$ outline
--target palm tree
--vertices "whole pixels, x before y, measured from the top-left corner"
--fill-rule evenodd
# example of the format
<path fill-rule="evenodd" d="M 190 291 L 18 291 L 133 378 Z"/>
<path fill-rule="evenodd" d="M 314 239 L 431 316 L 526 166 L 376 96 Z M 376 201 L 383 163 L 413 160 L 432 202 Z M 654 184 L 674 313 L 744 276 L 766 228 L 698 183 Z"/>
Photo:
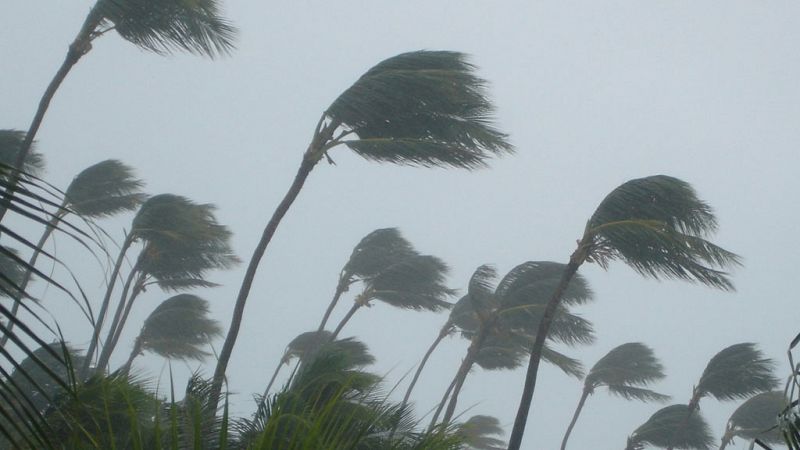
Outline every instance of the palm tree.
<path fill-rule="evenodd" d="M 532 401 L 543 346 L 562 296 L 583 262 L 596 262 L 605 269 L 612 260 L 620 259 L 642 275 L 656 279 L 671 278 L 697 282 L 724 290 L 734 290 L 733 285 L 723 269 L 741 264 L 738 256 L 719 247 L 704 239 L 718 228 L 716 219 L 710 207 L 698 198 L 694 190 L 688 183 L 669 176 L 658 175 L 629 181 L 616 188 L 603 200 L 587 223 L 584 234 L 566 266 L 560 281 L 550 297 L 532 349 L 522 396 L 509 442 L 509 450 L 519 450 Z"/>
<path fill-rule="evenodd" d="M 417 254 L 410 243 L 402 236 L 397 228 L 386 228 L 375 230 L 364 237 L 354 248 L 348 261 L 341 271 L 335 292 L 317 331 L 323 330 L 335 306 L 343 293 L 347 292 L 350 286 L 358 281 L 362 281 L 375 276 L 389 266 L 407 257 Z"/>
<path fill-rule="evenodd" d="M 209 344 L 214 338 L 222 335 L 222 329 L 217 321 L 208 317 L 209 309 L 207 301 L 194 295 L 188 294 L 178 294 L 162 302 L 148 317 L 134 343 L 133 349 L 127 361 L 122 367 L 121 371 L 128 372 L 134 359 L 146 351 L 150 351 L 168 359 L 193 360 L 202 360 L 210 354 L 201 348 Z"/>
<path fill-rule="evenodd" d="M 687 405 L 675 404 L 661 409 L 655 413 L 642 425 L 635 430 L 628 438 L 626 450 L 641 450 L 646 445 L 661 448 L 671 448 L 705 450 L 709 449 L 713 442 L 709 427 L 704 419 L 698 414 L 688 416 L 689 409 Z"/>
<path fill-rule="evenodd" d="M 67 214 L 73 213 L 85 219 L 94 219 L 112 216 L 118 213 L 133 210 L 145 200 L 146 195 L 140 192 L 143 182 L 134 177 L 132 168 L 116 160 L 106 160 L 89 167 L 78 174 L 66 189 L 62 203 L 52 215 L 28 262 L 29 267 L 21 281 L 20 291 L 24 292 L 33 274 L 33 269 L 45 244 Z M 22 296 L 15 296 L 11 314 L 16 316 L 22 300 Z M 8 337 L 4 335 L 0 342 L 0 347 L 5 346 Z"/>
<path fill-rule="evenodd" d="M 230 327 L 214 373 L 214 393 L 218 397 L 243 317 L 245 305 L 259 264 L 281 220 L 297 197 L 311 171 L 324 156 L 337 146 L 344 145 L 366 159 L 404 165 L 431 167 L 454 167 L 472 169 L 484 166 L 490 157 L 511 152 L 512 148 L 505 135 L 493 128 L 491 115 L 493 107 L 484 92 L 485 82 L 474 75 L 474 66 L 466 62 L 464 54 L 441 51 L 416 51 L 389 58 L 368 71 L 334 101 L 320 117 L 310 144 L 305 151 L 294 181 L 268 223 L 250 261 L 237 298 Z"/>
<path fill-rule="evenodd" d="M 754 443 L 756 438 L 765 443 L 773 443 L 778 444 L 783 443 L 783 437 L 777 426 L 777 418 L 779 413 L 785 409 L 788 403 L 783 391 L 772 391 L 757 394 L 741 404 L 733 413 L 727 423 L 725 433 L 722 438 L 719 449 L 723 450 L 737 437 L 749 440 Z"/>
<path fill-rule="evenodd" d="M 466 422 L 458 424 L 456 428 L 456 434 L 462 437 L 467 449 L 474 450 L 501 450 L 505 448 L 505 442 L 493 436 L 500 436 L 504 433 L 496 417 L 481 415 L 471 416 Z"/>
<path fill-rule="evenodd" d="M 87 16 L 77 35 L 69 46 L 65 59 L 44 92 L 28 130 L 20 146 L 19 153 L 13 165 L 17 169 L 22 168 L 51 101 L 59 87 L 75 64 L 90 51 L 94 40 L 110 31 L 115 30 L 124 39 L 143 49 L 160 54 L 166 54 L 181 50 L 211 57 L 231 51 L 236 30 L 219 14 L 219 0 L 196 0 L 189 2 L 181 0 L 162 0 L 155 2 L 148 0 L 97 0 Z M 14 174 L 6 187 L 7 192 L 13 192 L 20 179 Z M 3 202 L 0 206 L 0 221 L 4 217 L 9 205 Z"/>
<path fill-rule="evenodd" d="M 611 394 L 620 396 L 627 400 L 656 401 L 662 402 L 668 400 L 669 396 L 657 393 L 644 387 L 665 377 L 662 366 L 651 349 L 643 344 L 634 342 L 623 344 L 611 350 L 594 365 L 585 378 L 583 391 L 577 407 L 563 439 L 560 450 L 565 450 L 568 439 L 575 425 L 586 400 L 597 388 L 605 386 Z"/>
<path fill-rule="evenodd" d="M 16 161 L 19 157 L 22 146 L 26 135 L 24 131 L 12 129 L 0 129 L 0 164 L 4 169 L 1 171 L 3 180 L 6 181 L 12 176 L 4 167 L 9 167 L 13 168 Z M 20 169 L 23 177 L 26 175 L 38 177 L 44 170 L 44 156 L 35 149 L 36 143 L 32 141 L 27 154 Z"/>

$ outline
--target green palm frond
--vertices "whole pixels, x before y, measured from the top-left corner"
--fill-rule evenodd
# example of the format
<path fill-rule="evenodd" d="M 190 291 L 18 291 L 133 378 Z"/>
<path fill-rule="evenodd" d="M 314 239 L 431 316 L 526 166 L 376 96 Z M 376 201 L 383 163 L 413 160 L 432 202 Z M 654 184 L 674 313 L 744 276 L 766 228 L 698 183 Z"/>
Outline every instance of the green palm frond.
<path fill-rule="evenodd" d="M 592 390 L 601 386 L 606 386 L 610 393 L 629 399 L 645 401 L 665 401 L 670 397 L 642 388 L 665 377 L 664 368 L 651 349 L 645 345 L 637 342 L 633 342 L 620 345 L 611 350 L 594 365 L 585 378 L 584 383 L 586 388 Z"/>
<path fill-rule="evenodd" d="M 354 277 L 363 279 L 375 276 L 392 264 L 407 257 L 417 254 L 410 242 L 405 239 L 397 228 L 385 228 L 375 230 L 364 237 L 354 248 L 348 261 L 342 271 L 346 278 Z"/>
<path fill-rule="evenodd" d="M 493 106 L 484 93 L 485 81 L 474 75 L 474 67 L 466 61 L 465 54 L 444 51 L 416 51 L 398 55 L 383 61 L 368 71 L 334 101 L 324 114 L 337 126 L 341 126 L 358 137 L 343 143 L 362 157 L 375 161 L 427 167 L 446 166 L 472 169 L 483 166 L 489 157 L 512 152 L 512 147 L 505 135 L 494 128 L 492 122 Z"/>
<path fill-rule="evenodd" d="M 444 284 L 449 268 L 443 261 L 436 257 L 428 255 L 414 255 L 390 265 L 372 278 L 365 280 L 365 286 L 364 294 L 365 300 L 379 300 L 399 308 L 419 310 L 437 311 L 450 308 L 451 304 L 445 300 L 455 293 Z"/>
<path fill-rule="evenodd" d="M 735 437 L 739 437 L 749 440 L 757 439 L 769 443 L 783 443 L 783 437 L 777 426 L 778 414 L 785 409 L 788 403 L 782 391 L 772 391 L 755 395 L 740 405 L 731 416 L 728 422 L 728 428 L 722 441 Z"/>
<path fill-rule="evenodd" d="M 209 317 L 208 301 L 189 294 L 179 294 L 168 299 L 161 303 L 146 319 L 135 344 L 140 351 L 151 351 L 163 357 L 174 359 L 190 359 L 201 360 L 209 354 L 202 348 L 222 334 L 222 330 L 217 321 Z"/>
<path fill-rule="evenodd" d="M 26 134 L 24 131 L 9 129 L 0 129 L 0 164 L 4 166 L 9 166 L 13 167 L 15 163 Z M 24 173 L 36 176 L 41 175 L 44 169 L 44 160 L 43 155 L 34 149 L 33 143 L 30 151 L 21 170 Z"/>
<path fill-rule="evenodd" d="M 726 290 L 733 290 L 733 286 L 723 269 L 739 265 L 741 258 L 703 239 L 717 229 L 716 220 L 710 207 L 698 198 L 695 191 L 688 183 L 669 176 L 659 175 L 628 181 L 617 188 L 604 199 L 588 222 L 584 241 L 589 240 L 587 259 L 596 261 L 605 268 L 611 259 L 621 259 L 642 275 L 658 278 L 674 278 L 698 282 Z"/>
<path fill-rule="evenodd" d="M 696 387 L 696 393 L 697 397 L 710 396 L 718 400 L 728 400 L 743 399 L 757 393 L 769 391 L 777 387 L 778 381 L 773 374 L 775 365 L 774 361 L 764 357 L 761 351 L 752 343 L 739 343 L 731 346 L 717 353 L 708 363 Z"/>
<path fill-rule="evenodd" d="M 545 304 L 557 286 L 567 265 L 548 261 L 528 261 L 513 268 L 498 284 L 496 294 L 507 308 L 517 304 L 536 303 Z M 577 273 L 571 280 L 562 297 L 562 303 L 569 305 L 583 304 L 593 299 L 593 293 L 584 277 Z"/>
<path fill-rule="evenodd" d="M 100 162 L 85 169 L 74 178 L 66 190 L 65 197 L 68 201 L 69 208 L 79 215 L 87 217 L 107 217 L 123 211 L 135 210 L 146 199 L 146 195 L 140 191 L 144 182 L 134 177 L 132 169 L 119 161 L 111 159 Z"/>
<path fill-rule="evenodd" d="M 557 351 L 545 344 L 542 351 L 542 360 L 555 366 L 561 370 L 566 374 L 575 378 L 580 379 L 584 378 L 585 372 L 584 367 L 580 361 Z"/>
<path fill-rule="evenodd" d="M 529 338 L 512 335 L 506 335 L 502 336 L 490 335 L 482 346 L 478 350 L 475 356 L 475 364 L 486 370 L 512 370 L 518 368 L 526 361 L 529 354 L 528 350 L 531 342 Z"/>
<path fill-rule="evenodd" d="M 646 445 L 661 448 L 689 449 L 704 450 L 710 448 L 714 441 L 708 425 L 699 413 L 689 414 L 689 406 L 678 404 L 665 407 L 655 413 L 642 425 L 636 429 L 628 439 L 627 450 L 641 449 Z"/>
<path fill-rule="evenodd" d="M 98 0 L 93 12 L 114 28 L 122 38 L 146 50 L 161 54 L 168 54 L 177 49 L 211 57 L 230 53 L 234 46 L 236 29 L 220 15 L 219 0 Z"/>
<path fill-rule="evenodd" d="M 482 415 L 471 416 L 466 422 L 461 423 L 456 426 L 456 434 L 463 438 L 465 444 L 467 449 L 476 450 L 500 450 L 505 448 L 506 443 L 494 436 L 501 436 L 505 433 L 500 426 L 498 421 L 495 417 Z"/>
<path fill-rule="evenodd" d="M 344 338 L 331 341 L 332 332 L 324 330 L 322 331 L 312 331 L 302 333 L 296 337 L 288 344 L 282 360 L 285 363 L 295 358 L 306 360 L 312 355 L 321 349 L 326 352 L 333 352 L 340 356 L 347 367 L 353 368 L 366 366 L 372 364 L 375 360 L 374 356 L 370 353 L 368 347 L 362 342 L 354 338 Z"/>
<path fill-rule="evenodd" d="M 497 271 L 490 265 L 481 265 L 475 270 L 468 283 L 467 296 L 473 307 L 482 313 L 486 313 L 490 309 L 494 307 L 494 281 L 497 277 Z"/>

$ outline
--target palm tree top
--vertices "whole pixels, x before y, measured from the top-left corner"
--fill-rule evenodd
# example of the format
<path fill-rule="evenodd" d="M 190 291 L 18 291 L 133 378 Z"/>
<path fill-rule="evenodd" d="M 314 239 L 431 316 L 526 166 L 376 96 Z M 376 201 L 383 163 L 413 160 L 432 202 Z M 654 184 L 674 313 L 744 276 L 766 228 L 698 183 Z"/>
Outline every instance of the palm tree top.
<path fill-rule="evenodd" d="M 657 278 L 674 278 L 698 282 L 726 290 L 733 290 L 734 286 L 723 269 L 740 265 L 740 257 L 709 242 L 705 238 L 717 229 L 717 222 L 710 206 L 698 198 L 696 192 L 688 183 L 673 177 L 662 175 L 631 180 L 618 187 L 604 199 L 588 222 L 583 242 L 588 260 L 595 261 L 605 268 L 612 259 L 621 259 L 642 275 Z"/>
<path fill-rule="evenodd" d="M 584 381 L 585 388 L 591 391 L 600 386 L 606 386 L 610 393 L 629 399 L 666 401 L 669 397 L 641 387 L 665 378 L 664 368 L 651 349 L 642 343 L 633 342 L 621 345 L 611 350 L 604 356 L 591 368 Z"/>
<path fill-rule="evenodd" d="M 425 167 L 446 166 L 471 169 L 485 166 L 487 158 L 513 152 L 513 148 L 505 135 L 492 126 L 493 106 L 485 94 L 485 81 L 474 75 L 475 67 L 467 62 L 465 54 L 447 51 L 427 51 L 423 50 L 405 53 L 386 59 L 369 70 L 331 104 L 325 114 L 336 128 L 343 126 L 345 133 L 357 135 L 354 139 L 337 142 L 343 143 L 364 158 L 375 161 Z"/>
<path fill-rule="evenodd" d="M 743 403 L 734 411 L 729 420 L 726 435 L 742 437 L 746 439 L 759 439 L 768 443 L 782 443 L 783 439 L 780 430 L 776 428 L 778 414 L 785 409 L 788 403 L 783 391 L 772 391 L 755 395 Z"/>
<path fill-rule="evenodd" d="M 661 409 L 655 413 L 642 425 L 636 429 L 628 439 L 628 449 L 641 449 L 646 445 L 662 448 L 690 449 L 703 450 L 710 448 L 714 441 L 708 425 L 699 413 L 690 414 L 688 405 L 676 404 Z"/>
<path fill-rule="evenodd" d="M 202 347 L 208 344 L 214 338 L 222 335 L 222 329 L 217 321 L 209 317 L 209 306 L 206 300 L 191 294 L 178 294 L 166 300 L 156 307 L 145 321 L 137 341 L 142 351 L 151 351 L 168 358 L 201 360 L 209 354 Z"/>
<path fill-rule="evenodd" d="M 560 281 L 567 265 L 549 261 L 527 261 L 513 268 L 499 282 L 496 291 L 496 295 L 504 308 L 509 308 L 530 303 L 538 303 L 545 304 Z M 562 303 L 566 305 L 573 305 L 582 304 L 592 300 L 594 295 L 584 277 L 576 273 L 563 293 Z"/>
<path fill-rule="evenodd" d="M 21 147 L 25 139 L 26 133 L 23 131 L 11 129 L 0 129 L 0 164 L 13 167 L 15 163 Z M 21 170 L 28 174 L 36 176 L 40 175 L 44 170 L 44 159 L 43 155 L 35 150 L 35 142 L 31 144 L 31 149 Z"/>
<path fill-rule="evenodd" d="M 102 22 L 117 31 L 121 37 L 143 49 L 160 54 L 169 54 L 177 49 L 211 57 L 230 53 L 234 47 L 234 42 L 237 31 L 221 14 L 218 0 L 161 0 L 157 1 L 145 0 L 99 0 L 92 12 Z"/>
<path fill-rule="evenodd" d="M 282 360 L 285 363 L 294 358 L 304 359 L 322 349 L 326 352 L 331 352 L 341 354 L 345 361 L 347 367 L 357 367 L 366 366 L 374 363 L 375 359 L 365 344 L 355 338 L 348 338 L 338 339 L 331 341 L 332 332 L 325 330 L 304 332 L 297 336 L 288 344 Z"/>
<path fill-rule="evenodd" d="M 769 391 L 777 387 L 778 381 L 773 374 L 775 366 L 773 359 L 765 358 L 755 343 L 739 343 L 726 348 L 715 355 L 708 363 L 695 389 L 697 398 L 711 396 L 718 400 L 728 400 L 743 399 L 757 393 Z"/>
<path fill-rule="evenodd" d="M 78 214 L 87 217 L 107 217 L 122 211 L 134 210 L 148 197 L 140 191 L 144 183 L 133 176 L 133 169 L 117 160 L 109 159 L 93 165 L 85 169 L 74 178 L 66 190 L 65 195 L 71 209 Z"/>
<path fill-rule="evenodd" d="M 404 238 L 397 228 L 384 228 L 375 230 L 366 235 L 354 248 L 348 261 L 342 270 L 342 278 L 349 282 L 352 277 L 361 278 L 368 278 L 376 275 L 390 265 L 400 260 L 417 254 L 410 242 Z"/>
<path fill-rule="evenodd" d="M 449 268 L 441 259 L 428 255 L 412 255 L 390 265 L 372 278 L 365 280 L 364 301 L 375 299 L 385 302 L 395 307 L 418 310 L 439 311 L 443 309 L 449 309 L 452 305 L 445 300 L 456 293 L 444 284 Z"/>
<path fill-rule="evenodd" d="M 462 438 L 467 449 L 478 450 L 500 450 L 505 448 L 506 444 L 502 440 L 497 438 L 497 436 L 502 436 L 504 432 L 499 423 L 498 419 L 494 417 L 485 415 L 477 415 L 470 417 L 467 421 L 457 425 L 455 434 Z"/>

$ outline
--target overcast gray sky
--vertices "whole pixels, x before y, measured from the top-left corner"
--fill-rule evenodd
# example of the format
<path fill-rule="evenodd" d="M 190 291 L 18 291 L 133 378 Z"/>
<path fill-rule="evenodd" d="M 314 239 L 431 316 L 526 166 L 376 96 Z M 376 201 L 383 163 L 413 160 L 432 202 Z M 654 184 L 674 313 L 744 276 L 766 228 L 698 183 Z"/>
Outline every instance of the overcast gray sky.
<path fill-rule="evenodd" d="M 417 49 L 455 50 L 470 54 L 497 105 L 497 127 L 510 134 L 518 153 L 477 172 L 383 166 L 361 160 L 340 147 L 332 155 L 338 165 L 320 164 L 279 230 L 257 276 L 228 374 L 238 415 L 252 411 L 251 394 L 261 392 L 289 339 L 317 324 L 334 289 L 339 270 L 358 239 L 376 228 L 397 226 L 420 251 L 440 256 L 452 266 L 451 286 L 461 289 L 477 265 L 493 262 L 501 273 L 526 260 L 566 261 L 594 208 L 610 190 L 628 179 L 657 174 L 673 175 L 692 183 L 717 212 L 721 228 L 714 241 L 744 257 L 745 266 L 733 274 L 738 293 L 723 293 L 692 284 L 645 280 L 618 262 L 606 272 L 590 265 L 580 269 L 597 294 L 595 302 L 576 311 L 596 325 L 596 345 L 564 351 L 590 366 L 612 347 L 636 340 L 652 346 L 667 368 L 668 378 L 653 388 L 686 402 L 708 359 L 727 345 L 751 340 L 780 362 L 779 375 L 789 373 L 784 351 L 798 329 L 795 282 L 797 257 L 800 88 L 799 3 L 787 1 L 404 1 L 272 2 L 242 0 L 225 2 L 226 16 L 241 29 L 235 53 L 216 62 L 188 55 L 162 57 L 142 51 L 112 33 L 96 41 L 93 51 L 74 69 L 53 102 L 37 141 L 48 165 L 47 180 L 63 187 L 81 169 L 106 158 L 117 158 L 135 167 L 151 194 L 170 192 L 217 205 L 220 221 L 232 228 L 237 254 L 248 259 L 269 216 L 288 186 L 321 112 L 364 71 L 387 57 Z M 0 128 L 26 129 L 40 96 L 93 2 L 86 0 L 64 2 L 8 1 L 0 18 Z M 343 332 L 365 340 L 379 360 L 374 368 L 391 386 L 415 366 L 447 317 L 395 310 L 380 304 L 358 314 Z M 528 449 L 556 449 L 580 394 L 581 383 L 546 365 L 540 375 L 524 446 Z M 626 436 L 660 406 L 620 401 L 599 390 L 587 406 L 570 442 L 572 448 L 623 448 Z M 525 372 L 485 373 L 478 370 L 469 377 L 459 403 L 471 413 L 495 415 L 510 432 Z M 452 337 L 434 356 L 414 395 L 420 413 L 433 407 L 454 374 L 468 343 Z M 211 275 L 225 286 L 199 294 L 212 301 L 214 314 L 227 326 L 244 268 Z M 89 340 L 75 309 L 56 299 L 47 302 L 76 346 Z M 116 360 L 123 360 L 141 321 L 164 296 L 152 289 L 136 308 Z M 718 439 L 735 404 L 705 400 L 701 406 Z M 101 291 L 100 269 L 89 262 L 78 268 L 89 290 Z M 136 364 L 156 377 L 163 362 L 149 357 Z M 103 223 L 109 232 L 120 237 L 130 217 Z"/>

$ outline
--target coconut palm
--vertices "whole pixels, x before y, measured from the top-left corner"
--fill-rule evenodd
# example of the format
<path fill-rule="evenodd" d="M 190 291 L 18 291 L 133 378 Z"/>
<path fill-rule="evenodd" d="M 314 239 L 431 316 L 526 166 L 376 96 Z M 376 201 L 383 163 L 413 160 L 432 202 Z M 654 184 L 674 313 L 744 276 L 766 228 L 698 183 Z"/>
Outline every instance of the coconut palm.
<path fill-rule="evenodd" d="M 773 391 L 757 394 L 741 404 L 733 413 L 727 423 L 725 433 L 722 438 L 719 449 L 723 450 L 737 437 L 752 441 L 758 438 L 761 442 L 778 444 L 783 443 L 783 437 L 777 426 L 778 414 L 785 409 L 788 403 L 783 391 Z"/>
<path fill-rule="evenodd" d="M 319 331 L 323 330 L 333 310 L 343 293 L 347 292 L 350 286 L 358 281 L 373 277 L 390 265 L 410 256 L 417 254 L 410 243 L 402 236 L 397 228 L 386 228 L 375 230 L 364 237 L 353 250 L 349 259 L 341 271 L 334 295 L 325 313 L 318 329 Z"/>
<path fill-rule="evenodd" d="M 647 445 L 660 448 L 671 448 L 705 450 L 710 448 L 713 442 L 709 427 L 704 419 L 698 413 L 688 417 L 689 409 L 687 405 L 675 404 L 661 409 L 655 413 L 642 425 L 635 430 L 628 438 L 626 450 L 641 450 Z"/>
<path fill-rule="evenodd" d="M 94 219 L 112 216 L 118 213 L 132 210 L 139 206 L 147 197 L 140 190 L 144 183 L 135 177 L 131 168 L 117 160 L 106 160 L 89 167 L 78 174 L 72 181 L 65 192 L 63 201 L 53 214 L 37 244 L 28 262 L 30 268 L 34 267 L 45 244 L 67 214 L 73 213 L 85 219 Z M 22 280 L 20 290 L 24 292 L 33 274 L 29 268 Z M 17 314 L 21 303 L 21 296 L 15 296 L 12 311 L 13 316 Z M 7 338 L 5 335 L 0 342 L 0 346 L 5 346 Z"/>
<path fill-rule="evenodd" d="M 734 290 L 733 284 L 722 270 L 740 264 L 739 257 L 709 242 L 706 238 L 717 229 L 717 222 L 711 208 L 699 198 L 692 187 L 683 181 L 663 174 L 629 181 L 616 188 L 603 200 L 587 223 L 584 233 L 569 261 L 557 286 L 552 293 L 534 343 L 519 407 L 509 442 L 509 450 L 519 450 L 532 401 L 543 346 L 562 296 L 583 262 L 596 262 L 605 269 L 612 260 L 621 260 L 644 276 L 657 279 L 671 278 L 697 282 L 724 290 Z"/>
<path fill-rule="evenodd" d="M 619 396 L 628 400 L 655 401 L 664 402 L 670 397 L 645 388 L 648 384 L 665 378 L 663 367 L 650 348 L 640 343 L 634 342 L 620 345 L 610 351 L 595 364 L 584 379 L 584 388 L 576 410 L 563 439 L 560 450 L 566 449 L 567 442 L 588 397 L 594 393 L 597 388 L 606 387 L 611 394 Z"/>
<path fill-rule="evenodd" d="M 68 49 L 65 59 L 44 92 L 28 130 L 20 146 L 20 151 L 12 167 L 22 168 L 51 101 L 59 87 L 75 64 L 91 50 L 93 40 L 113 30 L 124 39 L 145 50 L 166 54 L 179 50 L 212 57 L 229 52 L 233 47 L 233 41 L 236 31 L 219 13 L 219 0 L 196 0 L 189 2 L 181 0 L 163 0 L 155 2 L 148 0 L 97 0 Z M 6 189 L 10 192 L 19 182 L 19 176 L 12 176 Z M 0 221 L 4 216 L 8 205 L 3 203 L 0 207 Z"/>
<path fill-rule="evenodd" d="M 250 261 L 237 298 L 229 330 L 214 373 L 215 393 L 219 394 L 230 357 L 243 319 L 244 309 L 259 264 L 281 220 L 297 197 L 312 169 L 326 156 L 330 162 L 329 152 L 338 146 L 346 146 L 365 159 L 404 165 L 432 167 L 454 167 L 472 169 L 484 166 L 490 157 L 511 152 L 512 148 L 505 135 L 492 127 L 492 107 L 484 92 L 485 82 L 474 75 L 474 66 L 468 63 L 463 54 L 443 51 L 416 51 L 389 58 L 370 69 L 332 103 L 320 117 L 310 144 L 304 153 L 294 181 L 268 223 Z"/>
<path fill-rule="evenodd" d="M 222 329 L 217 321 L 208 317 L 209 311 L 208 301 L 191 294 L 178 294 L 162 302 L 148 317 L 134 343 L 133 349 L 122 370 L 127 372 L 135 358 L 147 351 L 152 352 L 169 359 L 190 360 L 202 360 L 210 354 L 202 348 L 210 343 L 214 338 L 222 335 Z"/>
<path fill-rule="evenodd" d="M 505 442 L 493 436 L 500 436 L 504 433 L 496 417 L 481 415 L 471 416 L 466 422 L 458 424 L 456 428 L 456 434 L 463 438 L 467 449 L 474 450 L 501 450 L 505 448 Z"/>

